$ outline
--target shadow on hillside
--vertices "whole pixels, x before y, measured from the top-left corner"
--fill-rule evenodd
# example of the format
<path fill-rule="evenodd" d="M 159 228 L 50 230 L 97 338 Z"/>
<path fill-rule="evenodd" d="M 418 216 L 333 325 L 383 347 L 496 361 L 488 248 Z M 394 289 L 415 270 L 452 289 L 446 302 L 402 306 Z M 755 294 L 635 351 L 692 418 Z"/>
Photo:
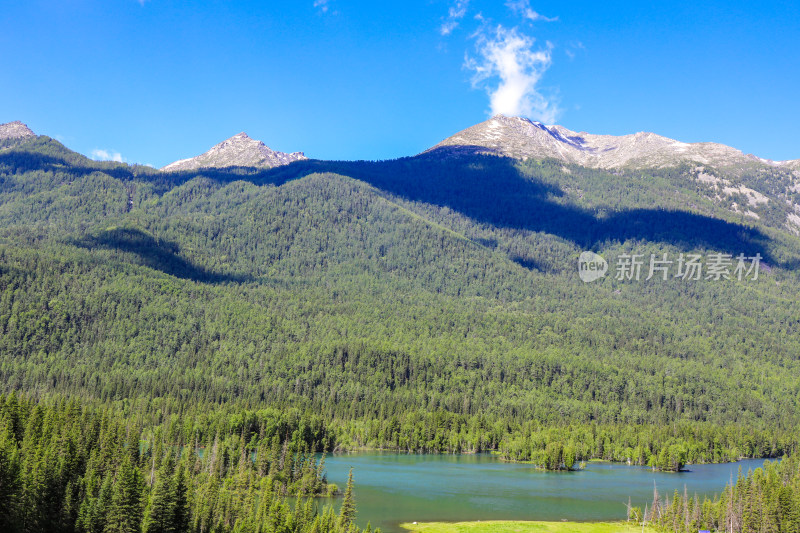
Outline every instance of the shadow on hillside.
<path fill-rule="evenodd" d="M 387 161 L 331 161 L 305 160 L 272 169 L 233 167 L 222 169 L 206 168 L 198 171 L 165 173 L 113 163 L 92 161 L 80 156 L 80 161 L 54 140 L 40 149 L 48 153 L 11 151 L 0 154 L 0 164 L 19 170 L 46 170 L 66 172 L 78 176 L 100 171 L 122 180 L 147 180 L 159 194 L 201 176 L 223 183 L 243 180 L 259 185 L 281 185 L 312 173 L 336 173 L 360 180 L 395 196 L 410 200 L 449 208 L 474 220 L 501 228 L 549 233 L 563 238 L 584 249 L 592 249 L 604 242 L 634 240 L 669 243 L 683 249 L 708 248 L 737 255 L 742 252 L 749 256 L 760 253 L 766 262 L 790 268 L 797 265 L 796 258 L 780 262 L 765 248 L 770 239 L 759 229 L 689 212 L 650 208 L 619 211 L 602 216 L 590 210 L 557 201 L 565 193 L 556 186 L 522 175 L 511 159 L 489 154 L 486 148 L 471 146 L 444 147 L 417 156 Z M 165 271 L 187 272 L 190 279 L 207 279 L 215 276 L 189 264 L 179 257 L 175 245 L 160 243 L 145 244 L 145 235 L 95 243 L 133 252 Z M 529 259 L 516 261 L 528 268 L 537 268 Z M 146 246 L 156 246 L 149 253 Z"/>
<path fill-rule="evenodd" d="M 72 243 L 86 249 L 98 249 L 115 250 L 136 255 L 142 265 L 182 279 L 206 283 L 245 282 L 253 280 L 247 276 L 223 275 L 207 271 L 193 264 L 180 256 L 178 246 L 171 242 L 155 239 L 151 236 L 137 229 L 127 228 L 110 229 L 96 236 L 88 236 Z"/>
<path fill-rule="evenodd" d="M 604 216 L 578 206 L 558 201 L 565 194 L 560 188 L 521 174 L 511 159 L 487 154 L 485 148 L 460 146 L 435 150 L 415 157 L 383 162 L 354 162 L 302 161 L 254 174 L 252 182 L 279 185 L 314 172 L 333 172 L 351 177 L 408 200 L 446 207 L 477 221 L 498 227 L 549 233 L 563 238 L 584 249 L 592 249 L 604 242 L 633 240 L 668 243 L 685 250 L 705 248 L 737 255 L 741 253 L 751 256 L 760 253 L 767 263 L 779 264 L 766 247 L 770 239 L 759 229 L 685 211 L 668 210 L 655 207 L 612 212 Z M 518 262 L 531 269 L 537 266 L 518 259 Z"/>

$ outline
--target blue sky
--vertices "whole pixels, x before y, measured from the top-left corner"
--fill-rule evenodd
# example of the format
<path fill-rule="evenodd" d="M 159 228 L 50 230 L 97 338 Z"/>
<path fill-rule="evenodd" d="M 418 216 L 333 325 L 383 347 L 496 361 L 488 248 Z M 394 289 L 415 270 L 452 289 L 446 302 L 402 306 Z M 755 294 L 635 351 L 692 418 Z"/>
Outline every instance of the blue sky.
<path fill-rule="evenodd" d="M 573 130 L 617 135 L 647 130 L 688 142 L 716 141 L 771 159 L 800 159 L 800 2 L 604 2 L 409 0 L 402 2 L 361 2 L 337 0 L 177 2 L 162 0 L 0 0 L 0 122 L 22 120 L 38 133 L 53 136 L 79 152 L 160 166 L 199 153 L 242 130 L 277 150 L 302 152 L 320 159 L 381 159 L 412 155 L 498 111 L 559 123 Z"/>

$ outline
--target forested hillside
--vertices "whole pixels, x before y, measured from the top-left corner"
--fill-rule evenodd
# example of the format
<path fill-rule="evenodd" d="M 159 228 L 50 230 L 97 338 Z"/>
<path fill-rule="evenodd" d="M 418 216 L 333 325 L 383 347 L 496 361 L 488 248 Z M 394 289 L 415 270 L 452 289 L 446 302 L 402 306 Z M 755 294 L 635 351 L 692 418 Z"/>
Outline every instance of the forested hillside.
<path fill-rule="evenodd" d="M 797 450 L 800 391 L 799 241 L 766 206 L 760 220 L 738 214 L 710 199 L 690 168 L 606 172 L 546 160 L 521 162 L 463 151 L 383 162 L 300 161 L 271 170 L 236 168 L 165 174 L 148 168 L 90 161 L 48 138 L 38 136 L 0 152 L 0 373 L 5 389 L 48 398 L 52 393 L 84 397 L 103 404 L 162 401 L 173 413 L 197 405 L 225 405 L 232 409 L 297 409 L 318 414 L 324 438 L 307 442 L 309 450 L 379 447 L 415 451 L 492 451 L 554 469 L 574 467 L 581 459 L 604 458 L 679 470 L 684 463 L 778 456 Z M 631 250 L 641 254 L 724 253 L 764 257 L 760 277 L 740 280 L 616 280 L 614 258 Z M 607 257 L 611 270 L 605 279 L 586 285 L 577 277 L 577 256 L 588 248 Z"/>

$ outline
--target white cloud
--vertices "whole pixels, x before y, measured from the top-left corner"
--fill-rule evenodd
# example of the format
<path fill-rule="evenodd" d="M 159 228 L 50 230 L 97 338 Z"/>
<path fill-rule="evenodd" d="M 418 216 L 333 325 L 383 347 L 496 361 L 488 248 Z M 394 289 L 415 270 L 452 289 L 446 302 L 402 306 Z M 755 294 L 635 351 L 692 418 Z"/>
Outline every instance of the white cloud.
<path fill-rule="evenodd" d="M 558 16 L 552 18 L 544 16 L 533 10 L 530 6 L 529 0 L 509 0 L 505 5 L 515 13 L 532 22 L 539 21 L 553 22 L 558 20 Z"/>
<path fill-rule="evenodd" d="M 120 153 L 112 150 L 94 149 L 91 153 L 91 157 L 96 160 L 105 161 L 126 162 L 126 160 L 122 157 Z"/>
<path fill-rule="evenodd" d="M 455 0 L 455 2 L 450 6 L 447 18 L 445 18 L 440 28 L 440 34 L 446 36 L 452 33 L 458 26 L 461 19 L 463 19 L 466 14 L 469 3 L 469 0 Z"/>
<path fill-rule="evenodd" d="M 519 32 L 517 28 L 508 29 L 498 24 L 494 30 L 481 29 L 474 34 L 477 57 L 465 56 L 465 68 L 473 71 L 472 83 L 474 87 L 484 87 L 489 95 L 492 115 L 499 114 L 515 116 L 523 116 L 549 123 L 554 123 L 560 111 L 553 99 L 547 97 L 540 92 L 538 85 L 543 75 L 552 63 L 552 44 L 548 43 L 544 49 L 534 50 L 535 39 Z"/>

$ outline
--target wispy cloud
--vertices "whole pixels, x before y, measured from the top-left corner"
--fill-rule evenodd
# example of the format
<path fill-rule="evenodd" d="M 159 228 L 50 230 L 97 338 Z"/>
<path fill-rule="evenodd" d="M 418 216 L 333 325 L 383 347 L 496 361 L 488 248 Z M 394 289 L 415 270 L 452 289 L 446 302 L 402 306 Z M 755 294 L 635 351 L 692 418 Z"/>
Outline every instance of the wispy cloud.
<path fill-rule="evenodd" d="M 113 161 L 122 163 L 126 161 L 119 152 L 111 150 L 97 149 L 93 149 L 90 155 L 93 159 L 103 161 Z"/>
<path fill-rule="evenodd" d="M 474 88 L 484 89 L 489 96 L 491 114 L 519 115 L 553 123 L 561 112 L 554 96 L 545 94 L 540 88 L 540 81 L 552 63 L 553 44 L 547 41 L 544 47 L 536 47 L 536 40 L 527 33 L 535 21 L 553 22 L 559 19 L 542 15 L 532 8 L 529 0 L 506 0 L 503 5 L 518 22 L 511 27 L 496 24 L 479 12 L 472 17 L 478 28 L 470 37 L 474 44 L 474 50 L 465 52 L 464 67 L 472 72 L 471 82 Z M 442 36 L 449 36 L 465 19 L 469 11 L 469 0 L 453 0 L 439 30 Z M 567 56 L 574 55 L 571 48 Z"/>
<path fill-rule="evenodd" d="M 505 28 L 501 24 L 491 29 L 482 28 L 474 34 L 476 56 L 466 53 L 464 67 L 473 72 L 472 81 L 473 87 L 485 89 L 490 99 L 491 113 L 518 116 L 524 116 L 550 123 L 555 122 L 560 111 L 554 99 L 541 93 L 538 87 L 541 78 L 552 62 L 552 44 L 548 42 L 544 48 L 534 49 L 535 39 L 522 33 L 516 28 Z"/>
<path fill-rule="evenodd" d="M 458 26 L 460 21 L 466 15 L 469 3 L 469 0 L 455 0 L 449 9 L 447 16 L 440 27 L 440 34 L 444 36 L 450 35 Z"/>
<path fill-rule="evenodd" d="M 514 13 L 532 22 L 539 21 L 553 22 L 558 20 L 558 17 L 551 18 L 540 14 L 531 8 L 529 0 L 512 0 L 507 2 L 506 1 L 506 6 Z"/>
<path fill-rule="evenodd" d="M 578 51 L 586 49 L 582 42 L 578 41 L 574 41 L 569 44 L 565 50 L 566 55 L 568 56 L 570 60 L 574 60 L 576 56 Z"/>
<path fill-rule="evenodd" d="M 314 0 L 313 5 L 314 7 L 318 9 L 320 13 L 328 13 L 330 8 L 329 1 L 331 0 Z"/>

